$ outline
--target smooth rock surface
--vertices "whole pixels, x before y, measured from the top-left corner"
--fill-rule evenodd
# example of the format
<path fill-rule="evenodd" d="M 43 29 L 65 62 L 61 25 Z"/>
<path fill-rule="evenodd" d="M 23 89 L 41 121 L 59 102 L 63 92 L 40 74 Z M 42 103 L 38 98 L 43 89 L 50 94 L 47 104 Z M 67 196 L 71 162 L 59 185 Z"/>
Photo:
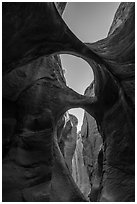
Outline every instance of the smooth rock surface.
<path fill-rule="evenodd" d="M 134 202 L 135 198 L 135 165 L 135 134 L 134 130 L 135 126 L 134 104 L 135 98 L 134 90 L 135 84 L 135 60 L 134 56 L 135 52 L 135 3 L 122 3 L 117 12 L 108 36 L 104 39 L 92 44 L 88 43 L 84 44 L 68 29 L 52 2 L 46 2 L 44 3 L 3 3 L 3 71 L 4 75 L 3 80 L 3 127 L 4 125 L 3 138 L 4 147 L 3 156 L 3 201 L 11 202 L 32 201 L 38 202 L 57 201 L 86 201 L 73 179 L 58 145 L 58 141 L 62 136 L 62 130 L 65 126 L 64 120 L 58 131 L 58 122 L 68 109 L 81 107 L 96 120 L 98 130 L 103 140 L 103 145 L 99 152 L 98 143 L 94 145 L 95 155 L 98 161 L 94 163 L 95 167 L 95 175 L 90 180 L 93 184 L 90 198 L 95 201 L 112 202 Z M 61 66 L 59 57 L 54 54 L 69 53 L 80 57 L 87 61 L 93 69 L 94 75 L 94 87 L 88 90 L 84 97 L 66 86 Z M 87 141 L 91 141 L 90 133 L 84 130 L 82 134 L 84 143 L 84 155 L 87 155 L 86 145 Z M 84 127 L 91 131 L 90 125 L 86 122 Z M 93 119 L 92 127 L 96 129 L 95 124 Z M 64 4 L 58 7 L 61 13 L 60 8 L 64 8 Z M 6 131 L 8 127 L 10 132 Z M 73 139 L 75 145 L 75 136 Z M 68 166 L 70 166 L 70 157 L 69 162 Z"/>
<path fill-rule="evenodd" d="M 89 199 L 89 193 L 91 188 L 88 175 L 86 167 L 84 162 L 83 155 L 83 146 L 81 137 L 81 133 L 79 132 L 77 141 L 76 146 L 75 152 L 72 160 L 72 175 L 77 185 L 86 198 L 88 201 Z"/>

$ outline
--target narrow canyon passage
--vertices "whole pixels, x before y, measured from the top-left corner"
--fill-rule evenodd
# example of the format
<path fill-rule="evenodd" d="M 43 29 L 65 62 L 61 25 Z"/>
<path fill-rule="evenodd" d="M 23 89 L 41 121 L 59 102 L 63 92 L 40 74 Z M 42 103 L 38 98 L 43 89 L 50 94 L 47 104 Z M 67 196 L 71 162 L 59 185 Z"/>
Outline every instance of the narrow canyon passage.
<path fill-rule="evenodd" d="M 82 2 L 76 3 L 78 2 L 71 2 L 73 3 L 68 2 L 64 12 L 63 13 L 62 17 L 65 22 L 71 30 L 80 40 L 84 42 L 88 42 L 92 43 L 100 40 L 106 37 L 107 35 L 113 20 L 116 11 L 120 3 L 118 2 L 111 2 L 106 3 L 96 2 L 88 2 L 86 3 Z M 87 87 L 91 84 L 94 79 L 94 76 L 93 71 L 89 64 L 84 60 L 75 56 L 66 54 L 62 54 L 61 56 L 60 54 L 62 66 L 67 85 L 78 93 L 83 95 Z M 78 130 L 81 130 L 82 123 L 84 114 L 84 110 L 82 109 L 71 109 L 70 113 L 74 114 L 78 119 Z"/>
<path fill-rule="evenodd" d="M 101 136 L 98 131 L 95 119 L 93 118 L 87 113 L 84 114 L 84 110 L 80 108 L 76 108 L 68 110 L 69 114 L 72 114 L 77 117 L 78 121 L 77 130 L 77 135 L 76 148 L 71 162 L 72 168 L 72 175 L 77 185 L 81 191 L 85 196 L 87 200 L 89 200 L 91 188 L 94 178 L 92 178 L 92 174 L 94 174 L 95 170 L 95 166 L 97 166 L 97 160 L 96 156 L 100 150 L 102 146 L 102 141 Z M 65 10 L 63 14 L 63 18 L 69 27 L 74 33 L 80 39 L 85 42 L 95 42 L 102 39 L 107 36 L 109 29 L 113 19 L 115 13 L 120 3 L 91 3 L 89 2 L 85 4 L 84 2 L 78 3 L 68 3 Z M 90 86 L 94 79 L 94 75 L 92 69 L 88 63 L 82 59 L 74 56 L 66 54 L 60 55 L 62 67 L 67 86 L 71 88 L 78 93 L 84 95 L 85 90 Z M 97 20 L 90 22 L 92 18 Z M 100 186 L 97 182 L 96 186 Z M 95 187 L 92 187 L 92 192 Z M 97 199 L 95 195 L 95 200 L 91 200 L 94 201 Z M 83 15 L 80 14 L 83 13 Z"/>
<path fill-rule="evenodd" d="M 83 142 L 81 134 L 81 128 L 83 123 L 84 115 L 84 109 L 78 108 L 74 108 L 76 109 L 69 109 L 68 113 L 73 115 L 78 119 L 77 130 L 74 130 L 78 133 L 73 134 L 72 132 L 70 137 L 76 137 L 76 140 L 69 141 L 69 135 L 68 137 L 68 141 L 66 141 L 66 148 L 67 148 L 65 157 L 68 165 L 70 167 L 71 165 L 71 173 L 73 178 L 81 192 L 83 193 L 87 200 L 89 200 L 89 196 L 91 189 L 90 183 L 89 176 L 87 172 L 87 168 L 84 163 L 85 163 L 83 156 Z M 61 59 L 61 63 L 62 65 L 63 71 L 67 86 L 71 88 L 78 93 L 84 95 L 84 93 L 87 87 L 92 83 L 94 79 L 94 75 L 92 70 L 88 63 L 82 59 L 71 55 L 65 55 L 60 55 Z M 71 146 L 74 145 L 75 143 L 75 151 L 73 152 L 73 156 L 69 157 L 68 155 L 70 155 L 69 150 L 70 152 L 72 151 Z M 72 136 L 75 135 L 76 134 L 76 136 Z"/>
<path fill-rule="evenodd" d="M 61 62 L 67 86 L 71 88 L 78 93 L 84 95 L 84 93 L 87 87 L 91 84 L 94 79 L 94 75 L 92 70 L 88 63 L 84 60 L 78 57 L 76 57 L 72 55 L 62 54 L 64 55 L 60 55 L 61 59 Z M 75 115 L 78 119 L 78 131 L 82 130 L 81 129 L 82 124 L 84 115 L 84 110 L 80 108 L 75 108 L 77 109 L 70 109 L 69 112 L 70 113 Z"/>
<path fill-rule="evenodd" d="M 2 157 L 2 202 L 9 202 L 131 202 L 135 201 L 135 82 L 135 4 L 131 2 L 120 3 L 110 2 L 73 2 L 68 4 L 60 2 L 22 2 L 14 3 L 4 2 L 2 6 L 3 12 L 3 64 L 2 121 L 3 130 L 2 135 Z"/>

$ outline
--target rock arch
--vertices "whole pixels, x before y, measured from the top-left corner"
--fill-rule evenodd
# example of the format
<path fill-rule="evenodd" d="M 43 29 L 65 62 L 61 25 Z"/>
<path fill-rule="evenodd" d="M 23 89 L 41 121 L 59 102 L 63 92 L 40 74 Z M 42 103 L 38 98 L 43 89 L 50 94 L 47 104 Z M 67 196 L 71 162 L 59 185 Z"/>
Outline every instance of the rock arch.
<path fill-rule="evenodd" d="M 4 103 L 11 106 L 7 112 L 4 110 L 4 120 L 5 129 L 11 125 L 10 121 L 14 121 L 15 131 L 11 131 L 13 135 L 4 136 L 4 145 L 6 154 L 3 160 L 3 201 L 65 201 L 85 201 L 84 197 L 76 187 L 66 170 L 62 177 L 62 183 L 66 177 L 69 185 L 67 185 L 68 189 L 59 197 L 58 187 L 52 183 L 52 179 L 58 171 L 54 172 L 54 165 L 61 169 L 66 169 L 65 163 L 58 147 L 57 140 L 57 123 L 61 116 L 69 109 L 75 107 L 79 107 L 83 108 L 96 119 L 98 128 L 104 143 L 104 150 L 103 172 L 101 182 L 101 189 L 98 196 L 98 201 L 134 201 L 134 94 L 134 3 L 122 3 L 117 12 L 113 23 L 107 38 L 92 44 L 83 44 L 68 28 L 57 11 L 54 3 L 3 3 L 3 85 L 3 91 Z M 78 94 L 66 86 L 63 80 L 59 63 L 59 58 L 56 56 L 46 56 L 59 53 L 70 53 L 81 57 L 89 63 L 93 69 L 95 80 L 95 95 L 90 97 L 90 93 L 84 96 Z M 60 11 L 63 5 L 58 4 Z M 73 182 L 73 188 L 69 188 Z"/>

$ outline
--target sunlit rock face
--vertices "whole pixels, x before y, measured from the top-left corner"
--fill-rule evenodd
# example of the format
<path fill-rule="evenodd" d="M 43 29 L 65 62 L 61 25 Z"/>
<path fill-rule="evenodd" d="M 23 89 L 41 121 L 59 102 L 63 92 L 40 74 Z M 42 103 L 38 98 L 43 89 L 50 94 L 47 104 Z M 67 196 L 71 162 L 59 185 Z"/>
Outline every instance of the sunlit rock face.
<path fill-rule="evenodd" d="M 84 162 L 83 155 L 83 145 L 81 137 L 81 133 L 79 132 L 78 134 L 76 146 L 75 152 L 72 160 L 72 175 L 77 185 L 86 198 L 88 201 L 89 199 L 90 185 L 89 178 L 86 167 Z"/>
<path fill-rule="evenodd" d="M 66 6 L 66 2 L 61 2 L 63 3 L 57 2 L 55 2 L 55 4 L 60 15 L 62 15 L 64 10 Z"/>
<path fill-rule="evenodd" d="M 58 130 L 62 130 L 60 131 L 58 131 L 58 141 L 60 149 L 67 165 L 67 167 L 73 178 L 78 187 L 86 198 L 88 200 L 89 200 L 88 195 L 90 191 L 90 185 L 88 176 L 86 168 L 84 164 L 83 155 L 83 146 L 81 138 L 80 133 L 77 133 L 77 128 L 78 120 L 74 115 L 70 114 L 67 112 L 60 120 L 58 124 Z"/>
<path fill-rule="evenodd" d="M 78 121 L 76 117 L 72 115 L 69 115 L 71 124 L 71 127 L 69 131 L 68 130 L 68 134 L 64 135 L 66 134 L 63 134 L 63 138 L 66 137 L 65 141 L 64 142 L 64 157 L 70 171 L 72 174 L 72 159 L 75 151 L 77 138 L 77 127 Z M 68 125 L 67 123 L 66 125 Z"/>
<path fill-rule="evenodd" d="M 74 115 L 70 114 L 68 112 L 63 116 L 65 123 L 64 121 L 64 125 L 60 132 L 57 133 L 61 136 L 58 140 L 59 146 L 64 157 L 66 163 L 69 169 L 70 173 L 72 173 L 72 159 L 75 151 L 77 138 L 77 128 L 78 120 Z"/>
<path fill-rule="evenodd" d="M 94 118 L 87 113 L 85 113 L 83 124 L 81 132 L 82 139 L 83 145 L 83 154 L 84 164 L 87 170 L 90 182 L 91 188 L 91 194 L 89 194 L 90 200 L 92 201 L 96 201 L 97 199 L 98 194 L 100 191 L 100 187 L 102 175 L 103 161 L 103 157 L 102 155 L 102 160 L 99 164 L 99 160 L 98 156 L 101 150 L 102 146 L 102 139 L 97 129 L 97 126 Z"/>
<path fill-rule="evenodd" d="M 133 4 L 129 2 L 124 2 L 126 3 L 121 3 L 118 9 L 115 14 L 115 17 L 114 18 L 108 34 L 109 35 L 110 35 L 124 22 L 129 18 L 129 14 L 131 7 L 132 9 Z"/>
<path fill-rule="evenodd" d="M 98 156 L 102 148 L 103 144 L 102 138 L 99 132 L 98 133 L 97 125 L 95 120 L 91 115 L 86 112 L 85 112 L 84 116 L 83 123 L 81 130 L 81 135 L 83 146 L 83 156 L 84 164 L 86 168 L 88 175 L 90 183 L 90 190 L 89 195 L 90 201 L 97 201 L 97 198 L 100 191 L 101 185 L 102 174 L 103 162 L 103 156 L 101 162 L 99 162 L 99 160 Z M 94 82 L 92 82 L 90 86 L 86 89 L 85 94 L 86 95 L 90 95 L 90 96 L 95 94 L 94 91 Z"/>

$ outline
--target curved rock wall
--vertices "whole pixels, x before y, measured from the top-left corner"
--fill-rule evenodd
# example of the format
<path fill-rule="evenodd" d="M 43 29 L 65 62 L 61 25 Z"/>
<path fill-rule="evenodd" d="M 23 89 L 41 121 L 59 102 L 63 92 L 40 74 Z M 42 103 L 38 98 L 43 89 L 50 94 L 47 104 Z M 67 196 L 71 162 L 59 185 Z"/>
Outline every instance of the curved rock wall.
<path fill-rule="evenodd" d="M 61 130 L 61 135 L 59 131 L 59 135 L 61 136 L 60 139 L 58 139 L 60 149 L 63 155 L 68 168 L 70 173 L 71 173 L 74 180 L 78 187 L 86 198 L 88 200 L 89 200 L 88 195 L 90 191 L 90 185 L 88 176 L 86 168 L 84 164 L 83 155 L 83 146 L 81 138 L 81 133 L 77 133 L 77 128 L 78 120 L 74 115 L 67 113 L 61 119 L 58 124 L 60 128 L 62 123 L 63 126 Z"/>
<path fill-rule="evenodd" d="M 21 201 L 35 202 L 39 201 L 43 202 L 50 201 L 85 201 L 84 197 L 74 182 L 63 158 L 61 155 L 56 138 L 56 134 L 61 130 L 57 130 L 56 124 L 60 117 L 67 109 L 63 107 L 63 100 L 68 97 L 68 92 L 66 92 L 67 96 L 60 94 L 62 89 L 64 93 L 66 85 L 59 56 L 55 55 L 47 57 L 41 57 L 27 64 L 14 69 L 7 74 L 3 76 L 3 145 L 3 201 L 14 201 L 12 202 Z M 60 11 L 65 8 L 57 4 L 57 8 L 59 6 Z M 63 190 L 65 186 L 66 191 Z"/>
<path fill-rule="evenodd" d="M 61 131 L 61 136 L 59 140 L 58 139 L 59 146 L 64 157 L 66 163 L 69 169 L 70 173 L 72 173 L 72 159 L 75 151 L 77 138 L 77 128 L 78 120 L 74 115 L 70 114 L 67 111 L 66 113 L 63 117 L 65 121 L 64 126 Z"/>
<path fill-rule="evenodd" d="M 67 132 L 67 136 L 73 125 L 70 120 L 65 124 L 64 118 L 58 128 L 58 122 L 65 112 L 72 108 L 81 107 L 96 120 L 96 124 L 94 120 L 89 115 L 85 114 L 83 129 L 81 133 L 84 147 L 84 161 L 89 169 L 91 187 L 90 199 L 94 201 L 108 202 L 131 201 L 135 201 L 135 134 L 134 130 L 135 124 L 135 117 L 134 113 L 135 107 L 135 96 L 134 92 L 135 86 L 135 45 L 135 3 L 122 3 L 117 12 L 113 23 L 107 38 L 92 44 L 88 43 L 84 44 L 71 32 L 57 11 L 54 3 L 50 2 L 43 3 L 39 2 L 35 3 L 9 3 L 3 3 L 3 100 L 4 104 L 3 109 L 3 124 L 4 128 L 3 135 L 4 148 L 3 155 L 3 201 L 15 202 L 28 201 L 44 201 L 87 201 L 80 191 L 72 178 L 71 173 L 70 154 L 70 148 L 74 152 L 76 140 L 75 136 L 69 139 L 65 139 L 61 149 L 64 155 L 63 157 L 58 144 L 63 136 L 62 128 Z M 70 53 L 75 55 L 81 57 L 89 63 L 93 70 L 94 74 L 94 83 L 86 91 L 84 97 L 66 86 L 58 56 L 52 55 L 58 53 Z M 91 134 L 92 130 L 96 130 L 96 125 L 99 133 Z M 58 4 L 59 9 L 65 7 Z M 68 165 L 65 163 L 64 156 L 67 161 Z M 103 146 L 99 146 L 102 145 L 101 136 L 103 140 Z M 68 142 L 72 141 L 72 146 Z M 87 152 L 91 152 L 90 156 Z M 74 128 L 74 135 L 76 128 Z"/>
<path fill-rule="evenodd" d="M 91 191 L 89 195 L 90 201 L 97 201 L 97 198 L 101 188 L 102 171 L 100 171 L 101 164 L 103 167 L 103 158 L 100 165 L 98 162 L 98 156 L 102 148 L 103 144 L 102 138 L 99 132 L 98 131 L 97 125 L 95 120 L 91 115 L 86 112 L 85 112 L 84 116 L 83 123 L 81 130 L 81 134 L 83 146 L 83 154 L 84 164 L 87 170 L 90 182 L 91 187 Z M 90 83 L 92 84 L 86 89 L 85 94 L 88 95 L 94 95 L 94 83 Z"/>
<path fill-rule="evenodd" d="M 121 89 L 119 102 L 112 108 L 108 109 L 101 120 L 101 125 L 98 117 L 96 118 L 97 126 L 94 119 L 86 112 L 85 112 L 82 130 L 82 134 L 84 149 L 83 153 L 86 167 L 89 169 L 88 172 L 90 180 L 91 186 L 90 201 L 110 201 L 114 200 L 119 201 L 129 201 L 134 200 L 134 152 L 134 97 L 135 99 L 134 91 L 135 87 L 134 80 L 134 3 L 121 3 L 116 13 L 107 38 L 88 46 L 94 48 L 108 63 L 110 67 L 112 75 L 119 81 Z M 85 95 L 91 96 L 91 95 L 95 94 L 94 87 L 95 89 L 94 82 L 85 90 Z M 106 90 L 107 97 L 112 100 L 110 92 Z M 109 104 L 109 99 L 107 99 L 104 105 Z M 100 98 L 100 102 L 103 103 L 103 98 Z M 100 116 L 101 114 L 102 109 L 100 109 Z M 111 86 L 109 82 L 107 86 Z M 133 151 L 129 148 L 133 147 Z M 129 188 L 128 182 L 131 184 Z M 118 187 L 122 189 L 118 191 Z M 121 186 L 120 182 L 124 184 Z M 119 43 L 117 46 L 117 40 Z M 103 140 L 103 146 L 102 143 L 102 138 Z M 131 121 L 128 120 L 129 117 Z"/>
<path fill-rule="evenodd" d="M 77 125 L 78 121 L 76 117 L 70 114 L 69 113 L 70 123 L 71 121 L 71 126 L 70 130 L 67 135 L 63 134 L 63 138 L 67 137 L 66 138 L 64 142 L 64 157 L 67 164 L 71 173 L 72 173 L 72 159 L 75 151 L 77 138 Z"/>
<path fill-rule="evenodd" d="M 83 154 L 83 145 L 81 137 L 81 133 L 79 132 L 77 141 L 76 146 L 75 152 L 72 160 L 72 175 L 77 185 L 88 201 L 89 199 L 90 185 L 89 178 L 88 176 L 86 167 L 84 163 Z"/>
<path fill-rule="evenodd" d="M 51 181 L 52 183 L 52 188 L 56 191 L 58 181 L 54 177 L 55 174 L 59 179 L 59 175 L 55 172 L 54 168 L 60 172 L 62 167 L 64 161 L 59 161 L 53 158 L 54 153 L 53 149 L 54 145 L 53 141 L 54 141 L 53 133 L 55 124 L 59 117 L 62 110 L 57 101 L 57 93 L 59 93 L 61 88 L 65 86 L 59 67 L 57 59 L 53 57 L 38 59 L 36 64 L 37 66 L 36 75 L 38 79 L 33 81 L 33 76 L 35 80 L 35 72 L 31 72 L 33 69 L 33 64 L 28 65 L 29 69 L 25 66 L 17 70 L 10 73 L 4 77 L 3 89 L 7 90 L 5 98 L 11 98 L 7 93 L 15 95 L 19 90 L 22 93 L 17 94 L 16 107 L 16 115 L 14 114 L 14 110 L 10 113 L 5 105 L 3 111 L 6 118 L 3 124 L 7 127 L 10 115 L 12 114 L 11 118 L 14 117 L 17 122 L 13 127 L 15 127 L 14 134 L 11 142 L 12 135 L 7 135 L 6 131 L 4 137 L 6 140 L 6 148 L 4 144 L 6 154 L 3 160 L 3 200 L 10 201 L 58 201 L 68 201 L 71 197 L 71 200 L 85 200 L 83 196 L 75 185 L 76 185 L 72 180 L 70 172 L 64 174 L 70 175 L 67 182 L 67 178 L 62 177 L 61 185 L 67 185 L 67 196 L 59 193 L 59 198 L 57 194 L 52 195 L 51 188 Z M 64 141 L 65 145 L 64 152 L 68 167 L 70 164 L 71 158 L 75 149 L 75 144 L 74 142 L 73 152 L 69 151 L 69 146 L 68 141 L 73 139 L 70 133 L 65 134 L 63 135 L 71 137 Z M 70 129 L 74 132 L 73 136 L 76 132 L 76 127 Z M 9 152 L 6 150 L 9 143 Z M 70 185 L 72 192 L 69 193 Z M 21 70 L 22 75 L 19 75 L 20 71 Z M 15 77 L 17 81 L 13 81 Z M 9 133 L 13 134 L 13 130 Z M 54 154 L 58 154 L 57 150 Z M 68 122 L 71 126 L 70 120 Z M 8 112 L 6 115 L 5 111 Z"/>

